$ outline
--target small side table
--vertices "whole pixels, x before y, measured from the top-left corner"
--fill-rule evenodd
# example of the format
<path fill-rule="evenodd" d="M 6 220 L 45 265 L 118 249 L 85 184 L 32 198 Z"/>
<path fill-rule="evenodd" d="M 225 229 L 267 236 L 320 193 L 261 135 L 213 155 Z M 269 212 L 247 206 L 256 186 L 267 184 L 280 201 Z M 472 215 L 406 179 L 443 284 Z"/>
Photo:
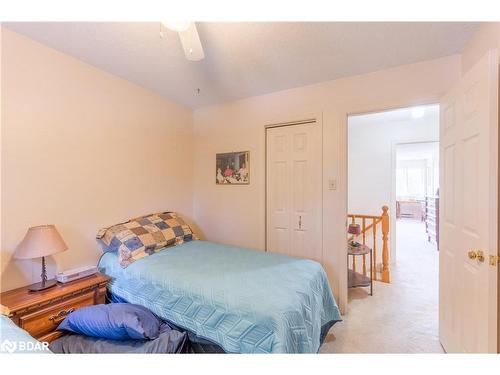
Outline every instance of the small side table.
<path fill-rule="evenodd" d="M 38 292 L 30 292 L 27 286 L 1 293 L 0 300 L 4 310 L 8 311 L 9 316 L 14 323 L 38 340 L 44 342 L 50 342 L 63 335 L 62 331 L 56 331 L 58 326 L 71 312 L 83 307 L 105 303 L 106 287 L 111 278 L 97 272 L 96 274 L 63 284 L 59 283 L 54 287 Z"/>
<path fill-rule="evenodd" d="M 347 252 L 348 258 L 348 288 L 365 287 L 370 287 L 370 295 L 373 296 L 373 270 L 371 269 L 373 264 L 372 257 L 372 249 L 366 245 L 352 246 L 348 244 Z M 369 277 L 350 269 L 349 268 L 349 255 L 353 256 L 351 257 L 366 255 L 368 254 L 370 255 L 370 275 Z"/>

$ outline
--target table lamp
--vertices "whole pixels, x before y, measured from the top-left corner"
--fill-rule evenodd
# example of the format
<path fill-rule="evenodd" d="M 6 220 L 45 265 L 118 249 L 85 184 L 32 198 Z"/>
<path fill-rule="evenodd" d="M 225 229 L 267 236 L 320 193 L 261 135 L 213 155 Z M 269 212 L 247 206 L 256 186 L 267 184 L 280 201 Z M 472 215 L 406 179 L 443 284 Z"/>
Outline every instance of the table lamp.
<path fill-rule="evenodd" d="M 45 260 L 45 256 L 52 255 L 69 249 L 54 225 L 42 225 L 29 228 L 26 234 L 16 250 L 13 258 L 20 259 L 25 259 L 42 258 L 42 265 L 41 282 L 33 284 L 27 288 L 31 291 L 40 291 L 55 286 L 57 282 L 56 280 L 47 280 Z"/>
<path fill-rule="evenodd" d="M 354 241 L 355 236 L 360 235 L 361 233 L 361 228 L 359 224 L 350 224 L 348 228 L 348 233 L 351 234 L 352 234 L 350 245 L 356 247 L 360 245 L 358 243 Z"/>

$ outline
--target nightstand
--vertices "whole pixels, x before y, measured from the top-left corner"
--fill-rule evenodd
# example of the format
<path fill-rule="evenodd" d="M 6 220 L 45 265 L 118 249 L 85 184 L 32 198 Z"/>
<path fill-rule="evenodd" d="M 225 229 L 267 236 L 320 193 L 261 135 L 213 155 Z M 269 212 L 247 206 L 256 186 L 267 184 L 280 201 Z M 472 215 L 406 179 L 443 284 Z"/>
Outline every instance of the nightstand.
<path fill-rule="evenodd" d="M 348 244 L 347 254 L 353 257 L 358 256 L 364 256 L 368 254 L 370 255 L 370 268 L 369 277 L 364 274 L 356 272 L 354 269 L 350 270 L 348 265 L 348 288 L 365 287 L 370 287 L 370 295 L 373 296 L 373 273 L 372 266 L 373 262 L 372 255 L 372 249 L 367 246 L 360 244 L 357 246 L 353 246 Z M 355 263 L 353 258 L 353 268 Z M 349 265 L 349 258 L 348 263 Z"/>
<path fill-rule="evenodd" d="M 40 341 L 50 342 L 61 336 L 63 333 L 55 330 L 68 314 L 82 307 L 105 303 L 106 287 L 110 278 L 100 273 L 77 280 L 63 284 L 59 283 L 54 287 L 38 292 L 30 292 L 27 286 L 4 292 L 0 294 L 0 302 L 8 311 L 9 317 L 20 327 L 27 331 L 32 336 Z"/>

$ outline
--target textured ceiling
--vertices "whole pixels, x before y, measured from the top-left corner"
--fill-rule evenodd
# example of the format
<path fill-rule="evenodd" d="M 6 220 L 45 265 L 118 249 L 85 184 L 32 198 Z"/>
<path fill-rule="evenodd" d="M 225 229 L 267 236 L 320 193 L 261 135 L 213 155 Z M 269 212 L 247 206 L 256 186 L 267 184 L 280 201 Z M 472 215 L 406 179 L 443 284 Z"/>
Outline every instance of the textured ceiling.
<path fill-rule="evenodd" d="M 255 23 L 197 23 L 206 58 L 198 62 L 187 61 L 184 56 L 177 33 L 166 31 L 164 40 L 159 38 L 159 23 L 3 23 L 8 28 L 75 57 L 106 71 L 131 81 L 188 107 L 194 108 L 334 79 L 446 56 L 459 53 L 479 24 L 475 23 L 338 23 L 275 23 L 271 22 Z"/>

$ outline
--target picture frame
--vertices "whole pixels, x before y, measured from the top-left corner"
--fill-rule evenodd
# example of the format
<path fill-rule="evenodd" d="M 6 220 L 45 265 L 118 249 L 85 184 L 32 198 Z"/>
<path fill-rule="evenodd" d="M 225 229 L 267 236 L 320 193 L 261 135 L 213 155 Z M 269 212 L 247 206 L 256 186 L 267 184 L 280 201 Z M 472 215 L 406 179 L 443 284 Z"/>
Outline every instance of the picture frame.
<path fill-rule="evenodd" d="M 217 153 L 216 156 L 215 179 L 217 185 L 250 185 L 250 151 L 238 151 L 240 152 Z"/>

